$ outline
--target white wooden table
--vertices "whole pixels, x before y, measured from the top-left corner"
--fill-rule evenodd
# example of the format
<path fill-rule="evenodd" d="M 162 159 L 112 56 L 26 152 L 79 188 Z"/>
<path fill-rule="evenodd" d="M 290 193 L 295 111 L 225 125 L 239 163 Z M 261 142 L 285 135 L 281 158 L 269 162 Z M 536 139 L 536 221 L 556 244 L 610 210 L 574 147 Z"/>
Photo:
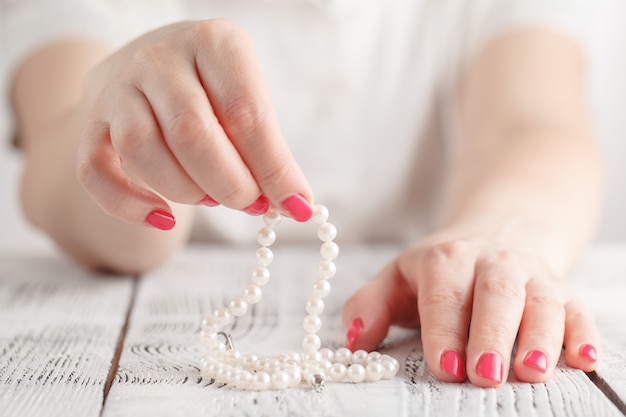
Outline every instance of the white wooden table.
<path fill-rule="evenodd" d="M 0 417 L 57 416 L 104 417 L 123 416 L 418 416 L 623 416 L 626 409 L 626 246 L 591 248 L 569 278 L 578 291 L 585 295 L 599 322 L 604 339 L 604 352 L 598 372 L 588 374 L 560 365 L 554 377 L 546 384 L 525 384 L 511 379 L 500 389 L 481 389 L 468 384 L 446 384 L 436 381 L 425 366 L 418 332 L 394 331 L 382 348 L 400 360 L 402 370 L 394 380 L 369 384 L 331 384 L 320 394 L 305 387 L 278 392 L 245 392 L 218 386 L 200 375 L 197 363 L 204 350 L 198 339 L 198 325 L 201 317 L 241 291 L 254 262 L 254 249 L 232 249 L 190 247 L 165 266 L 142 277 L 113 277 L 87 273 L 63 258 L 51 256 L 0 255 Z M 264 298 L 249 315 L 239 320 L 231 331 L 240 351 L 249 348 L 276 353 L 296 348 L 299 342 L 304 300 L 308 297 L 318 256 L 316 248 L 276 248 L 271 281 L 264 289 Z M 395 254 L 393 247 L 343 248 L 338 262 L 339 271 L 326 304 L 320 336 L 326 345 L 335 348 L 343 343 L 345 333 L 338 318 L 343 300 Z"/>

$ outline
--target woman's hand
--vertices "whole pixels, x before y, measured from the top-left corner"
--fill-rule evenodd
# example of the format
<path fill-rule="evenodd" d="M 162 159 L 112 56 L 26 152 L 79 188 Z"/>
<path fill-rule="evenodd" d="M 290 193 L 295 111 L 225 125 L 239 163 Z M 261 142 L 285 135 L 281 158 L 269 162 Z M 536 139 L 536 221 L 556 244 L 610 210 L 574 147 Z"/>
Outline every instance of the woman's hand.
<path fill-rule="evenodd" d="M 109 57 L 91 72 L 84 85 L 85 126 L 78 152 L 77 173 L 82 186 L 108 214 L 134 224 L 146 224 L 166 230 L 174 226 L 175 220 L 167 200 L 187 204 L 223 205 L 255 215 L 264 213 L 272 203 L 297 220 L 306 221 L 311 215 L 312 194 L 302 172 L 291 154 L 279 129 L 265 84 L 250 41 L 242 29 L 224 19 L 198 22 L 185 22 L 165 27 L 141 37 Z"/>
<path fill-rule="evenodd" d="M 480 238 L 475 234 L 449 230 L 430 237 L 407 250 L 388 265 L 370 282 L 358 291 L 344 306 L 343 321 L 348 328 L 348 344 L 351 348 L 372 350 L 383 340 L 391 324 L 407 327 L 420 327 L 425 358 L 431 372 L 440 380 L 459 383 L 467 378 L 480 387 L 496 387 L 506 382 L 511 360 L 515 374 L 520 381 L 545 382 L 554 371 L 564 344 L 567 364 L 589 372 L 594 369 L 599 351 L 599 337 L 591 316 L 567 287 L 561 276 L 555 276 L 541 254 L 531 246 L 524 246 L 518 241 Z M 517 337 L 517 347 L 514 359 L 510 356 Z"/>

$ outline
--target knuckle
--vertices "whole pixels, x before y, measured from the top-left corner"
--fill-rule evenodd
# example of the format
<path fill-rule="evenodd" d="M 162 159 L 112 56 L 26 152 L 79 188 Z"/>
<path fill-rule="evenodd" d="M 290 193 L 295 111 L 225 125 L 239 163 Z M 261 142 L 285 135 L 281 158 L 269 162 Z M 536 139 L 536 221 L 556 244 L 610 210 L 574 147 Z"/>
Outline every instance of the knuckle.
<path fill-rule="evenodd" d="M 193 110 L 186 110 L 177 113 L 171 116 L 165 125 L 166 135 L 166 140 L 171 143 L 175 143 L 183 149 L 193 150 L 199 139 L 205 137 L 211 128 L 211 124 L 210 120 L 202 116 Z"/>
<path fill-rule="evenodd" d="M 471 250 L 471 243 L 465 240 L 459 239 L 449 240 L 437 243 L 431 246 L 427 251 L 426 256 L 431 259 L 438 262 L 445 262 L 457 258 L 467 256 Z"/>
<path fill-rule="evenodd" d="M 506 249 L 500 249 L 495 252 L 492 256 L 492 262 L 500 264 L 511 264 L 517 261 L 517 255 L 513 251 Z"/>
<path fill-rule="evenodd" d="M 149 147 L 149 139 L 152 134 L 146 127 L 136 124 L 130 124 L 130 125 L 119 127 L 118 130 L 111 138 L 114 147 L 120 156 L 121 156 L 125 159 L 135 159 L 144 153 Z"/>
<path fill-rule="evenodd" d="M 465 292 L 457 288 L 439 287 L 441 288 L 434 289 L 425 295 L 424 301 L 428 305 L 438 309 L 453 310 L 462 310 L 466 303 L 467 297 Z"/>
<path fill-rule="evenodd" d="M 236 40 L 247 39 L 247 34 L 240 26 L 229 20 L 224 18 L 215 18 L 196 22 L 192 28 L 192 37 L 200 44 L 209 45 L 213 45 L 213 47 L 223 47 L 227 44 Z"/>
<path fill-rule="evenodd" d="M 269 109 L 269 105 L 262 100 L 251 95 L 245 95 L 232 99 L 223 111 L 222 118 L 223 122 L 231 134 L 242 137 L 248 137 L 258 131 L 265 123 L 268 117 Z"/>
<path fill-rule="evenodd" d="M 287 156 L 278 156 L 274 158 L 272 165 L 268 163 L 268 167 L 263 171 L 258 174 L 256 179 L 263 184 L 278 184 L 283 182 L 291 176 L 292 168 L 291 159 Z"/>
<path fill-rule="evenodd" d="M 225 206 L 237 209 L 241 209 L 247 205 L 253 200 L 255 195 L 258 195 L 251 188 L 247 182 L 240 178 L 231 178 L 223 182 L 224 190 L 219 195 L 219 201 Z"/>
<path fill-rule="evenodd" d="M 505 345 L 509 341 L 514 339 L 517 331 L 512 329 L 501 323 L 488 323 L 482 325 L 477 331 L 479 334 L 480 340 L 487 345 L 496 346 Z M 476 335 L 470 335 L 471 338 Z"/>
<path fill-rule="evenodd" d="M 476 290 L 491 296 L 514 300 L 521 298 L 522 294 L 522 289 L 515 280 L 499 276 L 488 275 L 476 281 Z"/>
<path fill-rule="evenodd" d="M 549 309 L 553 311 L 564 311 L 564 307 L 562 299 L 553 295 L 543 294 L 534 294 L 536 295 L 529 296 L 526 301 L 527 306 L 533 308 Z"/>
<path fill-rule="evenodd" d="M 84 186 L 88 186 L 91 182 L 90 180 L 94 172 L 93 166 L 91 162 L 91 158 L 87 155 L 79 155 L 76 161 L 76 175 L 79 182 Z"/>

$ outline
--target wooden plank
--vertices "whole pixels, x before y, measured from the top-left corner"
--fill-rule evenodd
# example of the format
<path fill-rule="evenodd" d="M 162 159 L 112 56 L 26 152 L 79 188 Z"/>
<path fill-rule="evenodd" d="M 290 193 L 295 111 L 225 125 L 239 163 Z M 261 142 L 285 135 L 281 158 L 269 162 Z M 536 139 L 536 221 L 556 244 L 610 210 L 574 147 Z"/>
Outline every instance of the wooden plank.
<path fill-rule="evenodd" d="M 418 336 L 415 332 L 395 331 L 385 349 L 401 361 L 403 371 L 392 381 L 361 385 L 329 384 L 322 394 L 305 388 L 274 392 L 245 392 L 217 386 L 200 375 L 197 364 L 204 351 L 198 339 L 198 326 L 200 318 L 242 291 L 254 262 L 254 249 L 231 251 L 214 248 L 190 248 L 166 266 L 141 280 L 118 370 L 103 412 L 103 417 L 142 416 L 235 416 L 258 415 L 285 416 L 412 416 L 416 415 L 433 416 L 545 416 L 618 416 L 622 415 L 583 372 L 561 367 L 547 384 L 526 384 L 513 381 L 498 389 L 481 389 L 468 384 L 444 384 L 436 381 L 426 369 Z M 272 266 L 272 280 L 264 290 L 264 298 L 252 311 L 237 322 L 232 332 L 238 350 L 271 354 L 297 349 L 301 336 L 301 322 L 304 316 L 303 305 L 315 275 L 318 254 L 316 248 L 284 248 L 275 250 L 276 258 Z M 396 253 L 386 247 L 365 249 L 343 249 L 338 261 L 339 275 L 332 280 L 333 291 L 327 300 L 320 335 L 328 347 L 335 348 L 343 344 L 344 332 L 338 316 L 344 299 Z"/>
<path fill-rule="evenodd" d="M 92 275 L 65 260 L 53 257 L 1 256 L 0 261 L 0 413 L 3 417 L 52 416 L 98 416 L 101 411 L 105 386 L 133 290 L 133 279 Z"/>
<path fill-rule="evenodd" d="M 575 289 L 585 300 L 594 315 L 603 339 L 603 346 L 601 358 L 594 380 L 617 405 L 624 414 L 626 414 L 626 283 L 626 245 L 596 245 L 586 252 L 573 272 L 571 278 Z"/>

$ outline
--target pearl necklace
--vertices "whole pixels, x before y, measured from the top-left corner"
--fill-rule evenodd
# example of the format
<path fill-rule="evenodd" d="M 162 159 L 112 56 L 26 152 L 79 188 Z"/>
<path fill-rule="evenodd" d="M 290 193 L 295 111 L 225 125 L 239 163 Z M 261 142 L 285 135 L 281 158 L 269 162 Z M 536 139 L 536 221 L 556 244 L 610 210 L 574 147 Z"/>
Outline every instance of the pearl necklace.
<path fill-rule="evenodd" d="M 270 276 L 267 266 L 273 261 L 273 254 L 269 247 L 275 242 L 276 236 L 274 229 L 282 220 L 281 214 L 272 209 L 263 216 L 264 226 L 257 232 L 257 241 L 261 246 L 256 252 L 256 265 L 251 274 L 252 283 L 246 286 L 242 297 L 234 297 L 227 306 L 220 307 L 211 315 L 204 318 L 201 323 L 201 339 L 210 352 L 199 361 L 202 374 L 222 384 L 245 390 L 278 390 L 299 386 L 303 381 L 318 390 L 323 389 L 327 381 L 359 383 L 365 381 L 373 382 L 393 378 L 400 368 L 396 359 L 388 355 L 360 350 L 353 352 L 344 347 L 334 351 L 321 347 L 321 340 L 317 333 L 321 327 L 320 315 L 324 309 L 323 298 L 330 293 L 329 280 L 336 275 L 336 266 L 333 260 L 338 257 L 339 249 L 334 241 L 337 233 L 336 227 L 327 221 L 329 215 L 327 207 L 316 205 L 311 219 L 317 224 L 317 235 L 322 242 L 320 253 L 323 258 L 318 267 L 318 278 L 313 285 L 313 296 L 306 301 L 305 308 L 308 314 L 303 321 L 304 337 L 302 342 L 303 352 L 290 352 L 272 357 L 260 357 L 254 354 L 243 354 L 236 350 L 230 336 L 222 331 L 234 318 L 246 315 L 249 305 L 257 303 L 262 299 L 261 287 L 268 283 Z"/>

